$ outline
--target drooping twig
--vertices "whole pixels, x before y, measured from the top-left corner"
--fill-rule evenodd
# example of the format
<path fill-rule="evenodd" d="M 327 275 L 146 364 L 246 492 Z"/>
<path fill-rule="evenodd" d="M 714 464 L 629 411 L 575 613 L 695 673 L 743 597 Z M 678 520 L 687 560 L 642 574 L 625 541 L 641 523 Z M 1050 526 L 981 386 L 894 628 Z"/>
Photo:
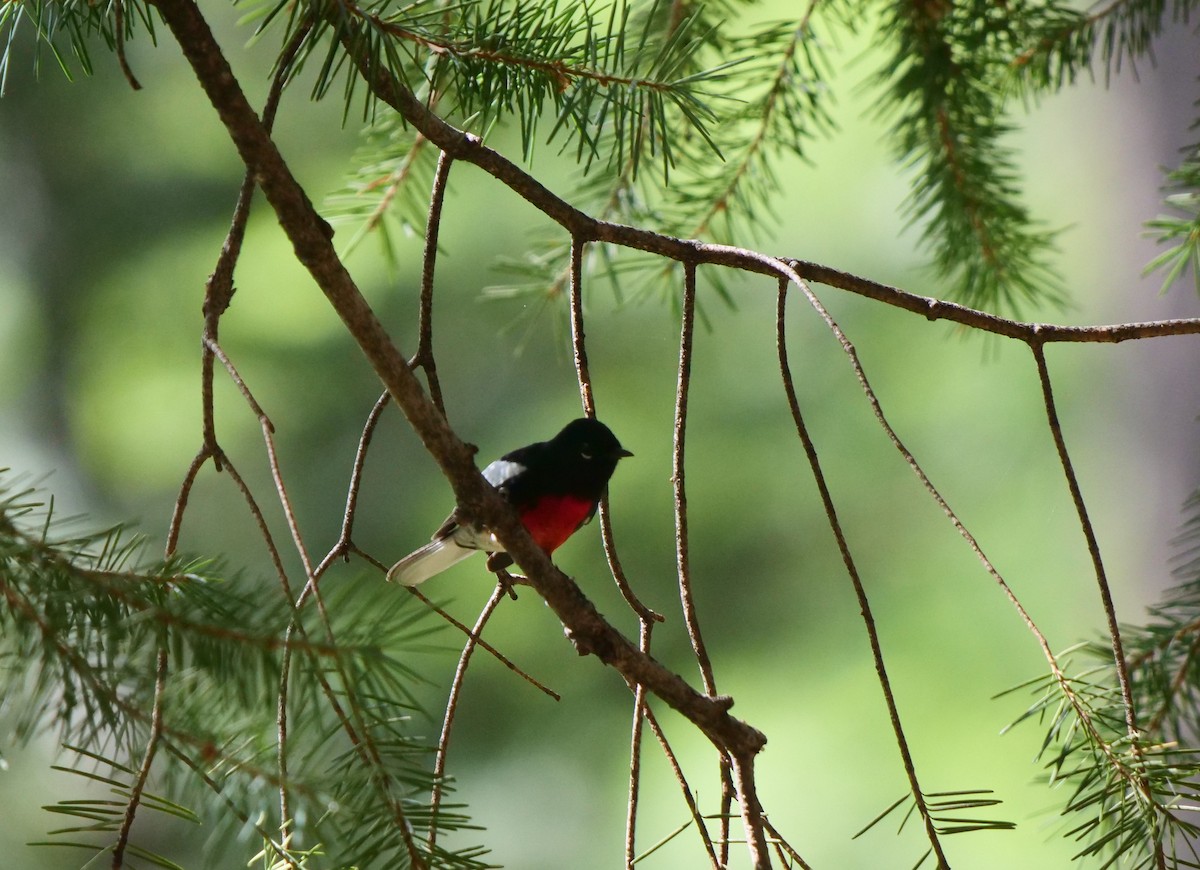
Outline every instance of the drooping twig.
<path fill-rule="evenodd" d="M 124 857 L 134 821 L 162 735 L 162 712 L 168 663 L 167 649 L 164 642 L 159 648 L 156 655 L 156 674 L 149 735 L 140 768 L 130 789 L 124 816 L 113 851 L 112 870 L 120 870 L 124 865 Z"/>
<path fill-rule="evenodd" d="M 570 299 L 571 329 L 573 356 L 584 414 L 596 417 L 596 405 L 588 361 L 582 298 L 582 259 L 584 243 L 579 240 L 572 240 L 570 266 Z M 650 621 L 662 622 L 664 617 L 644 604 L 632 589 L 621 565 L 615 546 L 607 495 L 607 491 L 600 500 L 599 511 L 602 540 L 610 571 L 624 599 L 643 622 Z"/>
<path fill-rule="evenodd" d="M 170 558 L 176 554 L 184 517 L 192 489 L 200 471 L 211 456 L 207 447 L 202 447 L 193 459 L 184 477 L 175 501 L 164 548 L 165 557 Z"/>
<path fill-rule="evenodd" d="M 684 284 L 673 434 L 672 466 L 677 572 L 677 580 L 686 629 L 698 664 L 705 690 L 711 696 L 716 696 L 716 683 L 710 657 L 703 639 L 691 579 L 689 552 L 688 521 L 685 469 L 686 435 L 695 321 L 696 295 L 696 265 L 687 261 L 684 265 Z M 732 780 L 729 755 L 721 752 L 719 759 L 722 811 L 720 815 L 720 864 L 728 864 L 730 806 L 735 790 Z"/>
<path fill-rule="evenodd" d="M 791 374 L 786 341 L 786 304 L 789 282 L 781 278 L 778 285 L 777 318 L 777 350 L 784 389 L 795 427 L 809 462 L 827 518 L 855 592 L 866 629 L 874 663 L 915 804 L 922 819 L 925 831 L 940 868 L 949 868 L 932 816 L 926 804 L 917 775 L 915 763 L 904 732 L 895 698 L 884 662 L 882 649 L 867 594 L 851 552 L 820 464 L 819 456 L 802 415 Z"/>
<path fill-rule="evenodd" d="M 364 424 L 355 453 L 342 522 L 338 538 L 334 545 L 314 571 L 316 577 L 321 577 L 335 559 L 342 558 L 348 560 L 353 548 L 353 526 L 357 511 L 358 499 L 366 457 L 373 435 L 384 410 L 390 402 L 390 394 L 384 391 L 375 402 Z"/>
<path fill-rule="evenodd" d="M 689 552 L 687 500 L 685 478 L 686 435 L 696 303 L 696 272 L 694 263 L 685 263 L 685 286 L 683 295 L 679 358 L 673 433 L 672 474 L 676 532 L 676 553 L 678 584 L 685 623 L 706 692 L 710 695 L 716 695 L 715 679 L 711 662 L 700 630 L 698 614 L 691 584 Z"/>
<path fill-rule="evenodd" d="M 569 265 L 571 328 L 573 355 L 583 409 L 588 416 L 595 417 L 596 413 L 594 393 L 588 364 L 582 298 L 583 275 L 582 262 L 584 242 L 573 238 Z M 651 648 L 652 630 L 655 623 L 664 621 L 664 617 L 643 604 L 629 584 L 617 554 L 606 492 L 601 498 L 599 509 L 603 546 L 610 571 L 624 599 L 639 617 L 639 650 L 649 657 Z M 630 743 L 630 769 L 626 821 L 625 858 L 628 870 L 632 870 L 636 855 L 636 827 L 640 790 L 642 737 L 644 716 L 648 713 L 644 685 L 633 683 L 634 705 Z"/>
<path fill-rule="evenodd" d="M 683 798 L 701 839 L 707 855 L 714 869 L 719 870 L 726 865 L 719 859 L 706 825 L 678 759 L 652 709 L 647 705 L 644 712 L 645 719 L 661 748 L 679 787 Z"/>
<path fill-rule="evenodd" d="M 626 870 L 632 870 L 636 856 L 636 832 L 641 780 L 641 757 L 646 707 L 645 688 L 639 685 L 634 687 L 634 704 L 630 745 L 630 765 L 626 819 L 625 852 Z M 639 648 L 644 652 L 649 653 L 654 622 L 642 621 L 640 627 Z"/>
<path fill-rule="evenodd" d="M 449 692 L 437 749 L 433 773 L 434 778 L 431 799 L 428 839 L 430 851 L 435 847 L 437 835 L 437 818 L 441 803 L 448 751 L 454 721 L 467 669 L 482 631 L 507 591 L 502 583 L 498 583 L 482 610 L 461 652 Z"/>
<path fill-rule="evenodd" d="M 223 458 L 216 436 L 213 395 L 214 346 L 219 342 L 220 318 L 228 308 L 235 291 L 233 276 L 243 245 L 255 187 L 254 175 L 248 169 L 241 184 L 230 225 L 215 267 L 206 284 L 202 312 L 204 318 L 201 375 L 203 451 L 213 459 L 215 468 L 221 470 Z M 301 25 L 283 50 L 264 105 L 262 122 L 267 132 L 271 130 L 290 68 L 311 27 L 310 23 L 306 22 Z"/>
<path fill-rule="evenodd" d="M 125 35 L 124 6 L 125 0 L 116 0 L 113 4 L 113 15 L 115 51 L 120 69 L 126 80 L 133 90 L 140 90 L 142 86 L 134 74 L 128 62 L 125 49 Z"/>
<path fill-rule="evenodd" d="M 596 412 L 594 395 L 587 356 L 582 297 L 583 272 L 582 263 L 585 242 L 578 238 L 572 237 L 570 253 L 570 306 L 573 359 L 580 391 L 580 396 L 584 411 L 588 416 L 595 417 Z"/>
<path fill-rule="evenodd" d="M 501 664 L 544 694 L 556 701 L 561 701 L 561 695 L 538 680 L 517 665 L 480 635 L 433 602 L 416 587 L 407 587 L 411 594 L 469 638 L 469 640 L 489 653 Z M 381 565 L 380 568 L 385 570 L 386 566 Z"/>
<path fill-rule="evenodd" d="M 431 194 L 422 264 L 422 276 L 418 325 L 418 346 L 410 364 L 419 366 L 424 370 L 432 402 L 445 417 L 446 412 L 438 375 L 432 342 L 432 324 L 434 277 L 442 210 L 449 174 L 453 160 L 444 150 L 439 155 Z"/>
<path fill-rule="evenodd" d="M 1136 746 L 1139 733 L 1130 680 L 1118 621 L 1106 572 L 1098 543 L 1066 444 L 1057 412 L 1049 373 L 1042 344 L 1034 341 L 1030 346 L 1033 353 L 1043 394 L 1046 416 L 1055 446 L 1078 517 L 1092 563 L 1106 617 L 1125 713 L 1127 729 L 1130 738 Z"/>
<path fill-rule="evenodd" d="M 1029 345 L 1034 357 L 1043 395 L 1046 417 L 1092 563 L 1103 608 L 1105 613 L 1116 672 L 1124 709 L 1126 729 L 1132 752 L 1140 758 L 1142 744 L 1127 661 L 1125 657 L 1119 623 L 1099 545 L 1066 444 L 1057 412 L 1052 385 L 1042 343 L 1033 340 Z M 1157 808 L 1148 779 L 1139 771 L 1135 770 L 1136 784 L 1150 806 Z M 1157 834 L 1152 845 L 1156 866 L 1162 870 L 1166 868 L 1166 854 L 1161 834 Z"/>

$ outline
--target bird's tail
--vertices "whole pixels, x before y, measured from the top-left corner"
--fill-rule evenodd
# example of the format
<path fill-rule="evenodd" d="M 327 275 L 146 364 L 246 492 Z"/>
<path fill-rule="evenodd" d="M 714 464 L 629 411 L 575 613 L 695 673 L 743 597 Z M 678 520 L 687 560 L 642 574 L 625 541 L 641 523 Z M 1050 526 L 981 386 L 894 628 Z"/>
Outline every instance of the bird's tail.
<path fill-rule="evenodd" d="M 459 546 L 450 536 L 434 540 L 395 563 L 387 572 L 387 580 L 406 586 L 415 586 L 443 571 L 477 551 Z"/>

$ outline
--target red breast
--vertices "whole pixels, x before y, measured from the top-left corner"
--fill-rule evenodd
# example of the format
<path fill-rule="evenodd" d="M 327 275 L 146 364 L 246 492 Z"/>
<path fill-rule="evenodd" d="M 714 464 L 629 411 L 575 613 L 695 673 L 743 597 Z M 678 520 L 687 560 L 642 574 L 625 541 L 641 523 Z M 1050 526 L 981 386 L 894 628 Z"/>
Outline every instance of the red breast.
<path fill-rule="evenodd" d="M 589 500 L 566 495 L 551 495 L 540 498 L 535 504 L 521 512 L 521 520 L 536 543 L 549 554 L 565 542 L 593 512 L 594 504 Z"/>

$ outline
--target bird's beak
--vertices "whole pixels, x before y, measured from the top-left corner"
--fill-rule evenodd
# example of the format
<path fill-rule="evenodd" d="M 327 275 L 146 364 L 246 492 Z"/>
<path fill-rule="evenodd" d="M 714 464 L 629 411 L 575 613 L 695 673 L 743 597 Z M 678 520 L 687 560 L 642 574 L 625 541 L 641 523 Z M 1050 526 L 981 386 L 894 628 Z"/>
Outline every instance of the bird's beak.
<path fill-rule="evenodd" d="M 635 456 L 632 452 L 626 449 L 622 448 L 618 455 L 618 459 Z"/>

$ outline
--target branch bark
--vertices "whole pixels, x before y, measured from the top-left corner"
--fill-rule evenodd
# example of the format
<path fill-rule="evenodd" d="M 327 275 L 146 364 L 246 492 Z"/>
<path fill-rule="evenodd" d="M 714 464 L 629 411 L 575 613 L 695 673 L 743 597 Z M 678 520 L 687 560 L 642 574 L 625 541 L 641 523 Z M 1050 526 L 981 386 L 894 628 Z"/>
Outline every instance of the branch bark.
<path fill-rule="evenodd" d="M 319 286 L 426 448 L 445 474 L 463 511 L 491 527 L 529 579 L 529 583 L 554 611 L 581 654 L 593 654 L 634 683 L 640 683 L 696 725 L 715 745 L 739 756 L 753 755 L 761 750 L 767 740 L 760 732 L 729 714 L 732 698 L 704 696 L 633 644 L 606 621 L 572 580 L 561 573 L 530 537 L 506 503 L 484 480 L 474 464 L 472 451 L 458 438 L 428 397 L 335 252 L 326 225 L 291 172 L 242 91 L 197 5 L 189 0 L 158 0 L 157 6 L 227 130 L 243 162 L 253 174 L 293 246 L 294 254 Z M 420 107 L 430 128 L 446 138 L 433 121 L 449 127 Z M 456 149 L 442 149 L 457 158 Z"/>
<path fill-rule="evenodd" d="M 1176 335 L 1200 334 L 1200 318 L 1090 326 L 1073 326 L 1016 321 L 954 303 L 913 293 L 817 263 L 786 257 L 772 258 L 741 248 L 673 237 L 592 217 L 559 197 L 503 155 L 484 145 L 480 138 L 455 127 L 430 110 L 413 93 L 392 77 L 388 70 L 360 52 L 364 41 L 351 29 L 342 32 L 343 45 L 374 95 L 399 113 L 428 140 L 455 159 L 474 164 L 496 178 L 569 232 L 576 243 L 600 241 L 655 254 L 683 263 L 720 265 L 774 277 L 791 272 L 806 280 L 861 295 L 920 315 L 931 321 L 946 320 L 982 331 L 1031 343 L 1070 342 L 1116 343 L 1129 340 Z"/>

